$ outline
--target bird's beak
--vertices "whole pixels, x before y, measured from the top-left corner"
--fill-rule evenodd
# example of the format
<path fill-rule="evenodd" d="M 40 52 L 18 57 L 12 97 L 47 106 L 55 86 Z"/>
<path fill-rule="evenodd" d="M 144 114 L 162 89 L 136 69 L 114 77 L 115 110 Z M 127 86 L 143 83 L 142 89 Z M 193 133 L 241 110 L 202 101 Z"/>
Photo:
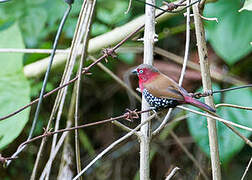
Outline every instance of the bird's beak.
<path fill-rule="evenodd" d="M 135 69 L 131 71 L 133 75 L 134 74 L 137 75 L 138 74 L 137 69 Z"/>

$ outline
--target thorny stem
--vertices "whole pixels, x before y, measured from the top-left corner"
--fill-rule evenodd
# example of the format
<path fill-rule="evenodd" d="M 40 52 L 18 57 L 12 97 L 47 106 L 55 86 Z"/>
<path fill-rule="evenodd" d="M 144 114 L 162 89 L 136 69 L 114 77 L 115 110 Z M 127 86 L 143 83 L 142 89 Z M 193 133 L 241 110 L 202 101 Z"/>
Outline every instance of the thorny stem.
<path fill-rule="evenodd" d="M 137 132 L 137 130 L 156 116 L 156 114 L 151 115 L 148 119 L 147 119 L 136 127 L 137 128 L 132 129 L 132 131 L 126 134 L 126 135 L 115 141 L 99 154 L 85 167 L 82 171 L 73 178 L 73 180 L 77 180 L 83 173 L 87 171 L 88 167 L 89 168 L 103 156 L 118 144 L 122 142 L 122 141 L 126 139 Z"/>
<path fill-rule="evenodd" d="M 120 119 L 124 119 L 128 121 L 133 121 L 134 119 L 138 119 L 138 115 L 137 117 L 136 114 L 140 114 L 145 113 L 152 111 L 152 109 L 148 109 L 144 111 L 134 111 L 128 110 L 128 112 L 127 112 L 122 115 L 116 117 L 103 120 L 95 122 L 82 125 L 81 125 L 74 127 L 62 129 L 55 131 L 51 132 L 49 129 L 49 131 L 45 131 L 42 135 L 37 136 L 31 139 L 26 141 L 19 145 L 19 148 L 22 148 L 23 146 L 31 143 L 42 138 L 54 135 L 55 134 L 62 133 L 68 131 L 72 131 L 74 130 L 88 127 L 103 124 L 108 122 L 112 122 Z M 3 160 L 17 159 L 15 158 L 5 158 L 0 156 L 0 162 L 6 162 Z"/>
<path fill-rule="evenodd" d="M 239 89 L 252 87 L 252 84 L 248 84 L 246 85 L 240 86 L 229 88 L 218 90 L 212 91 L 214 90 L 208 90 L 202 93 L 201 92 L 191 93 L 191 94 L 193 97 L 198 99 L 202 97 L 212 96 L 213 94 L 226 92 L 228 91 L 237 90 Z"/>
<path fill-rule="evenodd" d="M 183 11 L 189 7 L 190 7 L 195 4 L 201 1 L 202 0 L 198 0 L 190 4 L 188 4 L 186 5 L 182 3 L 186 0 L 181 0 L 176 2 L 175 4 L 175 2 L 171 2 L 169 3 L 165 1 L 162 2 L 167 5 L 167 9 L 164 9 L 150 3 L 140 0 L 135 0 L 142 3 L 143 3 L 147 5 L 155 8 L 156 9 L 160 10 L 164 12 L 175 13 L 179 13 Z M 173 10 L 176 9 L 180 6 L 185 6 L 185 7 L 179 10 L 175 11 Z"/>

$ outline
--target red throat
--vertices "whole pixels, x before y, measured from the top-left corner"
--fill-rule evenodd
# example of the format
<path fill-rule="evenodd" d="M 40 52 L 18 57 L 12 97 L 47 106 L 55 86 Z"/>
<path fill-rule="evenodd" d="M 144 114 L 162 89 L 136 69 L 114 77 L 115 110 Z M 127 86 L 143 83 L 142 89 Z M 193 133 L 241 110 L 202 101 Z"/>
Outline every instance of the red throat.
<path fill-rule="evenodd" d="M 148 69 L 146 72 L 145 70 L 143 74 L 138 74 L 139 82 L 139 87 L 141 90 L 142 92 L 144 88 L 144 84 L 145 84 L 149 83 L 157 77 L 158 74 L 159 76 L 159 73 L 158 72 L 148 71 Z"/>

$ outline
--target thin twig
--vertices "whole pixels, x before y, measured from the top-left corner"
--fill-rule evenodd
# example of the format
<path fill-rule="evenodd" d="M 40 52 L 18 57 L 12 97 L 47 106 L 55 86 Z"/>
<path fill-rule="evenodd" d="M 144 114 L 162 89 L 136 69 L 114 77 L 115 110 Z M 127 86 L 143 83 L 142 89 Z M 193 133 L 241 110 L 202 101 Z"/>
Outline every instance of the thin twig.
<path fill-rule="evenodd" d="M 165 1 L 164 0 L 164 4 L 168 5 L 167 6 L 167 9 L 163 9 L 162 7 L 159 7 L 151 3 L 145 2 L 147 1 L 139 0 L 135 0 L 137 1 L 145 4 L 146 5 L 150 6 L 156 9 L 160 10 L 164 12 L 175 13 L 179 13 L 183 12 L 186 8 L 190 7 L 195 4 L 201 1 L 202 0 L 198 0 L 190 4 L 185 6 L 183 3 L 185 0 L 182 0 L 174 2 L 168 3 Z M 184 5 L 185 7 L 179 10 L 174 11 L 176 10 L 174 9 L 177 9 L 179 7 L 183 7 Z"/>
<path fill-rule="evenodd" d="M 171 172 L 165 179 L 165 180 L 169 180 L 175 175 L 178 170 L 180 170 L 180 168 L 179 167 L 175 167 Z"/>
<path fill-rule="evenodd" d="M 246 82 L 244 82 L 238 79 L 231 76 L 230 75 L 226 76 L 215 70 L 216 69 L 212 66 L 210 67 L 211 69 L 211 76 L 212 78 L 218 81 L 224 82 L 232 84 L 246 84 Z M 183 64 L 183 58 L 173 53 L 167 51 L 161 48 L 157 47 L 155 47 L 154 52 L 158 54 L 167 58 L 179 64 Z M 187 66 L 189 68 L 198 71 L 200 71 L 200 65 L 191 61 L 188 61 Z"/>
<path fill-rule="evenodd" d="M 249 169 L 252 162 L 252 157 L 251 157 L 249 162 L 242 176 L 241 180 L 245 180 L 244 179 Z"/>
<path fill-rule="evenodd" d="M 246 85 L 239 86 L 237 87 L 227 88 L 219 90 L 216 90 L 212 92 L 213 94 L 218 93 L 230 91 L 234 90 L 238 90 L 239 89 L 252 87 L 252 84 L 248 84 Z"/>
<path fill-rule="evenodd" d="M 44 177 L 48 177 L 48 169 L 51 169 L 51 165 L 53 162 L 53 161 L 55 158 L 61 146 L 62 146 L 65 139 L 68 134 L 68 132 L 64 132 L 60 138 L 57 144 L 56 145 L 52 155 L 50 155 L 50 157 L 44 168 L 40 177 L 40 179 L 47 179 Z M 71 126 L 71 123 L 70 123 L 66 126 L 69 127 Z"/>
<path fill-rule="evenodd" d="M 144 27 L 143 23 L 145 18 L 145 16 L 143 15 L 139 17 L 122 26 L 116 28 L 111 31 L 96 37 L 89 40 L 89 45 L 87 50 L 89 54 L 95 53 L 105 47 L 109 47 L 119 42 L 119 43 L 125 39 L 125 41 L 132 37 Z M 48 58 L 45 58 L 25 66 L 24 69 L 25 76 L 30 78 L 34 77 L 38 78 L 37 77 L 41 76 L 45 71 L 48 65 Z M 55 68 L 60 66 L 64 64 L 67 57 L 67 55 L 65 54 L 56 54 L 54 59 L 53 68 Z M 176 14 L 166 13 L 159 10 L 156 10 L 157 17 L 156 21 L 159 22 L 171 17 L 178 14 Z M 182 9 L 180 6 L 178 9 Z M 117 46 L 114 50 L 118 48 Z M 79 53 L 80 55 L 80 50 Z"/>
<path fill-rule="evenodd" d="M 91 167 L 95 162 L 101 158 L 108 152 L 115 147 L 115 146 L 123 141 L 132 135 L 136 132 L 137 132 L 137 130 L 150 121 L 157 115 L 154 114 L 150 116 L 150 117 L 140 124 L 130 132 L 125 135 L 116 141 L 115 141 L 99 154 L 83 169 L 80 173 L 75 176 L 73 180 L 76 180 L 85 173 L 87 169 Z"/>
<path fill-rule="evenodd" d="M 62 129 L 56 131 L 50 132 L 52 131 L 45 131 L 44 134 L 37 136 L 31 139 L 20 144 L 19 148 L 27 144 L 29 144 L 35 141 L 45 137 L 51 136 L 58 133 L 62 133 L 68 131 L 72 131 L 76 129 L 86 128 L 87 127 L 103 124 L 109 122 L 115 121 L 121 119 L 125 119 L 131 117 L 134 119 L 136 119 L 135 113 L 139 114 L 146 113 L 152 111 L 152 109 L 149 109 L 145 111 L 128 111 L 128 112 L 116 117 L 103 120 L 95 122 L 82 125 L 75 127 L 68 128 Z"/>
<path fill-rule="evenodd" d="M 208 180 L 208 178 L 206 174 L 199 163 L 194 157 L 183 144 L 177 136 L 172 130 L 170 133 L 173 138 L 174 138 L 177 143 L 182 149 L 189 158 L 199 170 L 200 172 L 203 176 L 205 180 Z"/>
<path fill-rule="evenodd" d="M 128 8 L 127 9 L 125 13 L 125 14 L 129 14 L 128 13 L 131 7 L 132 1 L 133 0 L 129 0 Z"/>
<path fill-rule="evenodd" d="M 234 123 L 233 125 L 233 122 L 224 120 L 223 122 L 223 119 L 221 118 L 216 115 L 218 114 L 213 114 L 213 116 L 211 116 L 212 117 L 210 118 L 215 117 L 220 118 L 220 119 L 215 119 L 221 121 L 222 122 L 236 134 L 247 144 L 252 148 L 252 143 L 248 138 L 243 135 L 237 130 L 233 127 L 230 125 L 237 126 L 235 127 L 242 126 Z M 209 114 L 205 114 L 197 111 L 191 110 L 193 109 L 186 108 L 182 106 L 176 106 L 182 109 L 187 110 L 193 112 L 197 114 L 204 115 L 202 116 L 211 117 L 209 116 L 207 115 Z M 222 121 L 220 120 L 221 119 L 222 119 Z M 247 128 L 249 127 L 245 127 Z M 245 129 L 247 130 L 249 129 Z"/>
<path fill-rule="evenodd" d="M 83 19 L 83 29 L 85 29 L 84 32 L 83 36 L 81 36 L 82 42 L 82 46 L 81 59 L 80 61 L 78 73 L 79 79 L 75 82 L 76 86 L 76 94 L 75 113 L 75 118 L 74 116 L 75 122 L 74 120 L 75 127 L 78 126 L 79 118 L 79 109 L 80 97 L 81 77 L 81 73 L 84 62 L 87 56 L 88 39 L 90 30 L 91 22 L 94 10 L 95 4 L 96 4 L 96 0 L 87 0 L 86 3 L 86 5 L 84 11 L 82 15 Z M 76 129 L 74 133 L 75 133 L 75 152 L 76 162 L 77 172 L 78 174 L 81 170 L 81 162 L 80 151 L 78 134 L 78 130 Z M 79 180 L 82 180 L 82 178 L 79 178 Z"/>
<path fill-rule="evenodd" d="M 61 157 L 61 161 L 59 166 L 58 179 L 62 179 L 60 178 L 62 177 L 66 178 L 66 174 L 67 174 L 67 178 L 72 179 L 72 178 L 74 175 L 72 171 L 72 167 L 74 164 L 74 153 L 72 148 L 70 134 L 69 136 L 69 133 L 64 142 L 64 144 Z M 76 86 L 74 86 L 73 92 L 71 96 L 71 99 L 68 112 L 66 124 L 72 123 L 73 125 L 74 117 L 75 108 L 76 98 Z"/>
<path fill-rule="evenodd" d="M 116 75 L 115 73 L 110 70 L 105 66 L 101 63 L 98 63 L 97 66 L 99 67 L 105 72 L 109 75 L 124 88 L 139 101 L 141 102 L 141 97 L 131 88 L 117 76 Z M 97 59 L 92 56 L 89 56 L 90 59 L 95 62 Z"/>
<path fill-rule="evenodd" d="M 213 18 L 205 17 L 201 15 L 200 16 L 201 18 L 208 21 L 216 21 L 218 24 L 218 18 Z"/>
<path fill-rule="evenodd" d="M 186 17 L 186 36 L 185 53 L 183 63 L 183 65 L 181 71 L 179 82 L 179 85 L 182 86 L 183 80 L 185 75 L 187 64 L 189 58 L 189 54 L 190 40 L 190 7 L 187 8 Z M 187 7 L 190 3 L 190 0 L 187 0 Z"/>
<path fill-rule="evenodd" d="M 222 89 L 218 90 L 213 90 L 215 91 L 211 90 L 212 89 L 206 91 L 202 93 L 201 92 L 191 93 L 193 97 L 198 99 L 198 98 L 210 96 L 213 96 L 213 94 L 226 92 L 228 91 L 239 90 L 239 89 L 252 87 L 252 84 L 246 84 L 248 85 L 244 85 L 235 87 Z"/>
<path fill-rule="evenodd" d="M 219 117 L 204 113 L 194 110 L 193 110 L 189 108 L 187 108 L 183 106 L 177 106 L 178 108 L 188 111 L 201 115 L 217 120 L 221 122 L 223 122 L 236 127 L 249 131 L 251 131 L 252 133 L 252 128 L 238 124 L 231 121 L 226 120 Z"/>
<path fill-rule="evenodd" d="M 172 108 L 169 108 L 169 109 L 164 119 L 158 128 L 153 131 L 152 136 L 155 136 L 161 132 L 161 131 L 166 125 L 170 117 L 172 112 Z"/>
<path fill-rule="evenodd" d="M 216 108 L 223 107 L 229 107 L 241 109 L 248 110 L 252 110 L 252 107 L 247 107 L 238 105 L 230 104 L 222 103 L 224 104 L 219 104 L 215 105 Z"/>
<path fill-rule="evenodd" d="M 117 121 L 112 121 L 112 123 L 124 130 L 128 132 L 132 131 L 132 129 Z M 137 131 L 135 134 L 134 132 L 134 135 L 139 136 Z"/>
<path fill-rule="evenodd" d="M 0 48 L 0 53 L 29 53 L 36 54 L 34 53 L 43 54 L 51 54 L 53 51 L 53 49 L 27 49 L 11 48 Z M 54 52 L 57 53 L 67 53 L 65 54 L 69 53 L 69 50 L 67 49 L 68 50 L 64 49 L 58 49 Z"/>

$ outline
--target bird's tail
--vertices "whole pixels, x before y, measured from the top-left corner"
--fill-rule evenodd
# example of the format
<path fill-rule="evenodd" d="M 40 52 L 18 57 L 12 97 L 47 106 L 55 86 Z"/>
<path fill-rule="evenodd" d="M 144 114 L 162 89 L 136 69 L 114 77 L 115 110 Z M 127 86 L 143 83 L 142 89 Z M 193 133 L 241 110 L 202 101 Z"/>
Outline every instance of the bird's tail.
<path fill-rule="evenodd" d="M 205 111 L 210 112 L 208 111 L 215 113 L 216 111 L 216 110 L 206 104 L 201 102 L 197 100 L 192 97 L 188 96 L 183 97 L 185 98 L 185 102 L 192 105 L 197 107 Z"/>

